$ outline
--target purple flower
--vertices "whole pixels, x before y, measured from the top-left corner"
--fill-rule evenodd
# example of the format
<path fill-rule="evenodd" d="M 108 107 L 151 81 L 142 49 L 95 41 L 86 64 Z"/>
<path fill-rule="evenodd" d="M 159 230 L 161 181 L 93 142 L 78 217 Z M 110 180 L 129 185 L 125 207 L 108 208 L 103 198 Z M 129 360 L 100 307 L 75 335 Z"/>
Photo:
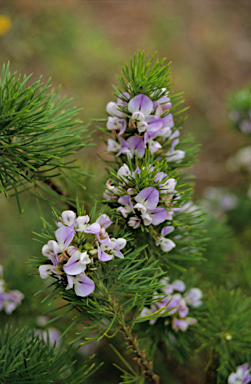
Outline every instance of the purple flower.
<path fill-rule="evenodd" d="M 135 136 L 131 136 L 127 141 L 128 146 L 131 151 L 131 153 L 135 152 L 139 157 L 143 157 L 145 153 L 145 146 L 144 141 L 141 137 L 134 135 Z"/>
<path fill-rule="evenodd" d="M 166 220 L 167 216 L 167 212 L 164 208 L 160 207 L 158 209 L 157 205 L 159 201 L 159 193 L 157 189 L 153 187 L 149 187 L 142 190 L 139 194 L 135 196 L 137 204 L 133 207 L 141 212 L 141 216 L 145 226 L 151 225 L 149 224 L 157 225 Z"/>
<path fill-rule="evenodd" d="M 156 141 L 155 141 L 151 138 L 150 138 L 147 143 L 151 154 L 156 152 L 161 148 L 162 148 L 161 144 Z"/>
<path fill-rule="evenodd" d="M 121 252 L 120 250 L 124 248 L 126 244 L 126 240 L 122 238 L 117 238 L 119 239 L 111 238 L 113 239 L 109 239 L 106 243 L 100 245 L 100 247 L 98 244 L 98 257 L 100 261 L 104 262 L 112 260 L 115 256 L 120 258 L 124 258 L 124 256 Z"/>
<path fill-rule="evenodd" d="M 186 320 L 180 319 L 176 319 L 178 318 L 174 317 L 172 323 L 172 328 L 176 331 L 180 330 L 184 332 L 187 330 L 189 324 L 188 324 Z"/>
<path fill-rule="evenodd" d="M 87 227 L 88 228 L 83 231 L 86 233 L 91 233 L 96 235 L 100 233 L 101 229 L 101 227 L 99 223 L 96 222 L 92 224 Z"/>
<path fill-rule="evenodd" d="M 237 366 L 236 371 L 236 373 L 231 373 L 228 378 L 228 384 L 246 384 L 250 382 L 251 381 L 251 377 L 248 363 L 244 363 L 243 365 Z"/>
<path fill-rule="evenodd" d="M 121 135 L 125 132 L 126 128 L 126 124 L 125 120 L 120 118 L 114 117 L 109 116 L 108 119 L 107 124 L 107 128 L 110 130 L 119 130 L 119 133 L 117 134 Z"/>
<path fill-rule="evenodd" d="M 106 252 L 104 251 L 111 251 L 112 247 L 115 247 L 115 243 L 114 245 L 109 239 L 108 242 L 105 243 L 100 245 L 100 247 L 98 244 L 98 259 L 103 262 L 109 261 L 113 259 L 114 257 L 114 255 L 113 254 L 109 254 Z"/>
<path fill-rule="evenodd" d="M 177 183 L 177 181 L 175 179 L 171 178 L 169 179 L 167 179 L 164 183 L 160 185 L 160 189 L 163 190 L 164 190 L 165 193 L 174 193 L 175 191 L 175 187 Z"/>
<path fill-rule="evenodd" d="M 151 221 L 153 225 L 157 225 L 165 221 L 167 217 L 167 213 L 166 209 L 161 207 L 162 208 L 158 208 L 148 209 L 148 213 L 152 220 L 153 221 Z"/>
<path fill-rule="evenodd" d="M 175 139 L 180 136 L 180 131 L 177 129 L 174 131 L 173 132 L 169 138 L 170 142 L 171 141 Z M 176 142 L 175 144 L 176 146 L 178 142 Z"/>
<path fill-rule="evenodd" d="M 90 220 L 89 216 L 87 215 L 83 216 L 79 216 L 76 220 L 76 224 L 75 227 L 76 231 L 82 232 L 83 231 L 88 228 L 88 224 Z"/>
<path fill-rule="evenodd" d="M 114 116 L 116 115 L 117 111 L 117 104 L 115 102 L 111 101 L 106 105 L 106 111 L 109 115 Z"/>
<path fill-rule="evenodd" d="M 160 302 L 156 303 L 156 305 L 160 308 L 161 308 L 166 305 L 167 305 L 166 309 L 171 309 L 172 311 L 168 314 L 170 315 L 175 314 L 173 313 L 179 312 L 179 316 L 183 318 L 186 317 L 189 311 L 188 307 L 187 307 L 185 299 L 182 298 L 181 294 L 178 293 L 171 296 L 164 297 Z"/>
<path fill-rule="evenodd" d="M 61 251 L 61 249 L 58 243 L 54 240 L 49 240 L 47 244 L 43 246 L 42 250 L 42 254 L 46 257 L 48 258 L 52 261 Z"/>
<path fill-rule="evenodd" d="M 175 127 L 174 126 L 174 123 L 172 114 L 170 112 L 168 115 L 162 118 L 162 127 L 158 130 L 157 135 L 163 137 L 164 139 L 172 137 L 171 132 L 171 128 Z"/>
<path fill-rule="evenodd" d="M 179 301 L 180 299 L 180 295 L 178 294 L 177 294 L 173 296 L 170 295 L 165 297 L 162 295 L 159 296 L 160 300 L 156 303 L 155 303 L 158 307 L 159 309 L 165 307 L 165 311 L 167 310 L 171 310 L 167 316 L 169 316 L 173 314 L 178 311 Z"/>
<path fill-rule="evenodd" d="M 152 111 L 153 107 L 153 103 L 151 99 L 147 96 L 143 94 L 139 94 L 130 100 L 128 104 L 128 110 L 132 113 L 139 111 L 143 113 L 145 115 L 150 115 L 150 114 Z"/>
<path fill-rule="evenodd" d="M 180 292 L 183 292 L 186 288 L 186 286 L 184 282 L 180 280 L 176 279 L 178 280 L 176 280 L 171 284 L 174 290 L 176 290 Z"/>
<path fill-rule="evenodd" d="M 122 107 L 126 107 L 127 103 L 124 99 L 128 100 L 130 97 L 130 95 L 129 94 L 125 92 L 126 93 L 121 94 L 119 98 L 117 99 L 117 103 L 113 102 L 112 101 L 107 104 L 106 109 L 107 113 L 111 115 L 111 116 L 115 116 L 122 117 L 122 118 L 127 117 L 127 114 L 126 114 L 119 109 Z"/>
<path fill-rule="evenodd" d="M 129 168 L 126 164 L 122 164 L 124 165 L 120 167 L 117 173 L 117 177 L 118 176 L 122 177 L 125 176 L 127 177 L 131 175 L 131 172 Z"/>
<path fill-rule="evenodd" d="M 161 246 L 159 247 L 161 248 L 163 252 L 167 252 L 171 251 L 175 246 L 176 248 L 176 244 L 170 239 L 166 238 L 162 236 L 161 236 L 157 242 L 156 243 L 157 246 Z"/>
<path fill-rule="evenodd" d="M 11 291 L 10 291 L 8 295 L 8 299 L 18 304 L 22 303 L 21 302 L 24 298 L 25 297 L 24 294 L 17 290 L 13 290 Z"/>
<path fill-rule="evenodd" d="M 68 210 L 63 212 L 62 212 L 61 216 L 60 220 L 61 218 L 62 223 L 57 223 L 58 227 L 62 227 L 62 224 L 67 225 L 65 226 L 73 227 L 75 223 L 76 217 L 76 213 L 70 210 Z"/>
<path fill-rule="evenodd" d="M 186 317 L 189 311 L 188 306 L 187 308 L 186 302 L 184 298 L 180 298 L 179 303 L 179 307 L 178 309 L 180 317 L 184 318 L 185 317 Z"/>
<path fill-rule="evenodd" d="M 91 262 L 91 259 L 90 259 L 88 254 L 87 251 L 86 251 L 82 253 L 78 250 L 76 250 L 65 265 L 64 266 L 63 268 L 66 274 L 69 275 L 76 275 L 81 273 L 85 271 L 86 267 L 87 264 Z"/>
<path fill-rule="evenodd" d="M 134 228 L 134 229 L 138 228 L 141 222 L 141 219 L 137 217 L 131 217 L 128 222 L 128 226 L 130 226 Z"/>
<path fill-rule="evenodd" d="M 158 131 L 162 128 L 163 124 L 163 122 L 162 118 L 159 117 L 154 115 L 149 115 L 151 116 L 146 116 L 146 119 L 145 119 L 148 125 L 147 127 L 147 131 L 151 131 L 154 132 Z"/>
<path fill-rule="evenodd" d="M 121 154 L 125 154 L 129 157 L 132 157 L 133 153 L 132 155 L 132 150 L 130 149 L 129 144 L 126 140 L 121 137 L 119 137 L 120 145 L 120 149 L 116 156 L 120 156 Z"/>
<path fill-rule="evenodd" d="M 66 288 L 67 290 L 73 288 L 73 285 L 76 295 L 81 297 L 85 297 L 89 295 L 94 291 L 95 287 L 94 281 L 86 276 L 83 272 L 80 275 L 74 276 L 67 275 L 68 281 L 68 285 Z"/>
<path fill-rule="evenodd" d="M 161 107 L 157 101 L 153 101 L 153 108 L 152 113 L 155 113 L 153 114 L 160 117 L 164 113 Z"/>
<path fill-rule="evenodd" d="M 161 236 L 164 236 L 170 233 L 174 230 L 174 227 L 172 226 L 166 226 L 162 228 L 161 232 Z"/>
<path fill-rule="evenodd" d="M 169 277 L 164 277 L 160 282 L 166 285 L 162 288 L 162 290 L 163 292 L 168 295 L 172 294 L 174 290 L 176 290 L 180 292 L 182 292 L 184 291 L 186 287 L 183 281 L 179 280 L 175 280 L 172 284 L 169 283 L 170 279 Z"/>
<path fill-rule="evenodd" d="M 115 153 L 120 151 L 121 147 L 121 144 L 120 144 L 116 141 L 112 139 L 108 139 L 107 152 Z"/>
<path fill-rule="evenodd" d="M 153 187 L 149 187 L 144 189 L 141 192 L 135 196 L 135 199 L 138 204 L 136 204 L 134 208 L 136 208 L 138 209 L 142 207 L 143 206 L 145 210 L 147 209 L 151 209 L 156 208 L 158 203 L 159 203 L 159 193 L 157 189 Z"/>
<path fill-rule="evenodd" d="M 132 212 L 134 213 L 135 212 L 133 208 L 133 206 L 131 200 L 131 196 L 129 195 L 125 195 L 123 196 L 122 196 L 118 199 L 118 203 L 124 206 L 122 207 L 118 207 L 116 211 L 121 213 L 123 216 L 123 217 L 127 218 L 128 214 Z"/>
<path fill-rule="evenodd" d="M 106 189 L 104 193 L 103 194 L 104 199 L 112 201 L 115 201 L 119 198 L 115 195 L 113 195 L 113 192 L 107 189 Z"/>
<path fill-rule="evenodd" d="M 174 139 L 176 140 L 173 140 L 171 148 L 167 153 L 167 160 L 171 162 L 174 162 L 172 161 L 179 163 L 185 156 L 185 152 L 182 150 L 176 150 L 174 149 L 177 144 L 179 143 L 179 139 Z"/>
<path fill-rule="evenodd" d="M 7 299 L 4 303 L 4 307 L 6 314 L 10 315 L 15 310 L 17 306 L 17 303 L 10 301 Z"/>
<path fill-rule="evenodd" d="M 7 292 L 3 295 L 4 294 L 0 294 L 0 309 L 2 309 L 4 308 L 6 313 L 9 314 L 11 314 L 21 302 L 24 298 L 25 297 L 21 292 L 17 290 L 14 290 L 7 293 Z"/>
<path fill-rule="evenodd" d="M 68 248 L 74 237 L 75 232 L 73 228 L 71 227 L 67 227 L 63 226 L 65 227 L 60 227 L 60 228 L 56 230 L 55 235 L 56 238 L 60 249 L 61 251 L 62 252 Z"/>
<path fill-rule="evenodd" d="M 162 118 L 163 122 L 163 127 L 167 127 L 172 128 L 174 127 L 174 122 L 173 117 L 171 113 L 168 114 L 168 115 Z M 178 129 L 177 131 L 179 132 Z"/>
<path fill-rule="evenodd" d="M 101 214 L 96 221 L 98 223 L 99 223 L 102 228 L 108 228 L 112 223 L 112 222 L 108 216 L 109 215 L 103 214 Z"/>
<path fill-rule="evenodd" d="M 191 288 L 187 293 L 186 291 L 185 297 L 187 304 L 191 305 L 193 307 L 199 307 L 202 303 L 202 301 L 200 300 L 203 296 L 203 295 L 202 291 L 198 288 Z"/>
<path fill-rule="evenodd" d="M 148 142 L 148 145 L 152 145 L 151 143 L 152 143 L 154 138 L 158 136 L 158 131 L 152 131 L 148 130 L 150 131 L 146 131 L 144 135 L 144 144 L 146 145 Z M 162 146 L 158 143 L 160 147 Z M 149 143 L 150 141 L 150 144 Z"/>
<path fill-rule="evenodd" d="M 124 258 L 124 256 L 121 251 L 125 246 L 126 244 L 126 240 L 123 238 L 117 238 L 119 239 L 112 238 L 111 241 L 115 243 L 115 247 L 111 250 L 111 253 L 115 256 L 120 258 Z"/>
<path fill-rule="evenodd" d="M 172 103 L 170 102 L 170 98 L 166 96 L 162 96 L 158 101 L 158 102 L 160 105 L 163 112 L 163 113 L 167 111 L 172 107 Z"/>
<path fill-rule="evenodd" d="M 54 273 L 54 265 L 48 264 L 43 265 L 39 266 L 39 273 L 41 278 L 44 279 L 48 278 L 51 274 L 53 271 Z"/>

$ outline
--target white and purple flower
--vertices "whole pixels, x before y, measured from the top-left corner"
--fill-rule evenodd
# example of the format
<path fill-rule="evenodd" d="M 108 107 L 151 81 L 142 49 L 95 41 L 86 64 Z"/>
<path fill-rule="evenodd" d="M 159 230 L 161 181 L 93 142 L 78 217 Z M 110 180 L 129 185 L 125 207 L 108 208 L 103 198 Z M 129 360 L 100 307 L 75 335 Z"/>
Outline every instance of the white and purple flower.
<path fill-rule="evenodd" d="M 201 305 L 202 291 L 198 288 L 192 288 L 187 292 L 182 295 L 181 293 L 185 291 L 186 287 L 182 280 L 176 280 L 170 283 L 170 278 L 166 277 L 159 281 L 164 284 L 161 290 L 164 294 L 156 294 L 153 298 L 154 303 L 149 308 L 145 307 L 141 312 L 140 317 L 146 316 L 150 319 L 150 324 L 154 324 L 158 319 L 158 317 L 151 319 L 149 317 L 149 315 L 153 314 L 157 311 L 163 309 L 162 311 L 158 312 L 160 317 L 171 317 L 173 321 L 169 321 L 166 323 L 171 324 L 171 328 L 176 331 L 180 330 L 184 332 L 187 330 L 188 326 L 197 323 L 196 319 L 192 317 L 188 317 L 189 311 L 189 306 L 193 307 L 197 307 Z M 169 313 L 166 314 L 164 313 L 169 310 Z"/>
<path fill-rule="evenodd" d="M 171 239 L 164 237 L 175 229 L 170 225 L 163 227 L 159 236 L 153 228 L 164 222 L 172 223 L 174 210 L 172 207 L 176 194 L 175 189 L 177 182 L 174 178 L 170 178 L 165 172 L 161 171 L 161 168 L 156 168 L 151 165 L 138 167 L 134 170 L 130 170 L 127 164 L 123 164 L 117 172 L 117 177 L 114 181 L 108 180 L 106 184 L 107 188 L 103 195 L 105 199 L 112 203 L 113 207 L 117 206 L 116 211 L 119 214 L 126 220 L 128 226 L 134 229 L 141 227 L 151 227 L 156 241 L 156 245 L 160 247 L 163 252 L 170 252 L 176 245 Z M 138 189 L 136 180 L 144 179 L 146 175 L 151 177 L 151 186 L 147 186 L 141 190 Z"/>
<path fill-rule="evenodd" d="M 56 275 L 58 279 L 67 282 L 66 290 L 73 288 L 77 296 L 85 297 L 91 294 L 95 288 L 95 283 L 89 276 L 92 271 L 96 269 L 96 263 L 109 261 L 116 257 L 123 258 L 124 256 L 121 250 L 126 246 L 126 240 L 122 238 L 115 239 L 110 237 L 106 230 L 112 223 L 109 217 L 105 214 L 101 214 L 94 223 L 90 223 L 90 219 L 88 215 L 77 217 L 73 211 L 64 211 L 61 216 L 60 222 L 56 224 L 60 227 L 55 232 L 56 241 L 51 239 L 42 249 L 42 254 L 48 259 L 48 263 L 44 264 L 39 267 L 40 276 L 44 279 L 52 275 Z"/>
<path fill-rule="evenodd" d="M 241 365 L 236 367 L 236 371 L 235 373 L 231 373 L 228 378 L 228 384 L 247 384 L 251 382 L 251 377 L 249 365 L 248 363 L 245 363 Z"/>
<path fill-rule="evenodd" d="M 172 145 L 167 155 L 170 161 L 175 161 L 180 162 L 185 155 L 185 152 L 181 150 L 174 150 L 174 146 L 178 144 L 174 140 L 179 130 L 173 131 L 174 125 L 173 116 L 169 111 L 172 105 L 168 96 L 168 91 L 163 88 L 161 97 L 157 101 L 153 101 L 147 95 L 139 94 L 131 99 L 129 93 L 124 93 L 118 98 L 117 103 L 113 102 L 109 102 L 106 107 L 106 110 L 109 115 L 107 123 L 107 129 L 116 135 L 117 140 L 108 139 L 107 152 L 116 154 L 118 156 L 125 154 L 130 158 L 133 156 L 143 157 L 147 148 L 149 149 L 152 154 L 161 150 L 163 144 L 168 138 Z"/>
<path fill-rule="evenodd" d="M 18 290 L 14 290 L 10 291 L 6 290 L 5 286 L 5 282 L 2 277 L 3 277 L 3 268 L 0 264 L 0 311 L 5 310 L 6 314 L 10 315 L 16 309 L 18 305 L 20 305 L 25 296 L 24 295 L 23 293 Z"/>

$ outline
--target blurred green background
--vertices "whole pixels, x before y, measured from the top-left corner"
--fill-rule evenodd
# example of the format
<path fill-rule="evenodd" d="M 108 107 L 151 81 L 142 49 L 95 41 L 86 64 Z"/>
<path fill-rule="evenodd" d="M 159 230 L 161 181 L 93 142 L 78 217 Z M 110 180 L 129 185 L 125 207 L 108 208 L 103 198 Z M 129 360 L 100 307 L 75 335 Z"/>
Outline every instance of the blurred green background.
<path fill-rule="evenodd" d="M 244 176 L 240 173 L 229 173 L 225 166 L 226 160 L 245 144 L 248 139 L 236 131 L 230 130 L 226 107 L 226 96 L 232 91 L 246 85 L 251 79 L 251 2 L 242 0 L 222 1 L 199 0 L 187 1 L 182 0 L 164 1 L 93 0 L 89 1 L 73 0 L 0 0 L 0 65 L 10 61 L 10 71 L 28 75 L 33 72 L 32 83 L 42 74 L 45 83 L 51 76 L 54 89 L 61 85 L 61 94 L 75 98 L 71 104 L 83 108 L 80 116 L 85 125 L 93 118 L 104 118 L 107 101 L 114 100 L 112 84 L 116 84 L 115 76 L 138 48 L 145 50 L 150 56 L 157 50 L 157 58 L 167 57 L 167 62 L 172 61 L 171 71 L 174 93 L 184 92 L 185 105 L 190 107 L 186 114 L 188 118 L 183 126 L 183 134 L 193 133 L 196 144 L 201 144 L 198 163 L 192 169 L 196 177 L 195 186 L 195 197 L 199 198 L 207 186 L 224 186 L 236 188 L 244 183 Z M 39 278 L 30 275 L 30 280 L 25 283 L 19 272 L 32 273 L 26 263 L 28 259 L 40 252 L 42 246 L 32 240 L 32 231 L 40 232 L 42 225 L 35 203 L 30 204 L 21 218 L 14 198 L 6 200 L 4 196 L 0 196 L 1 217 L 0 224 L 0 236 L 1 244 L 0 263 L 4 265 L 6 279 L 10 289 L 21 289 L 26 296 L 26 304 L 17 309 L 15 318 L 0 314 L 4 322 L 8 319 L 16 324 L 19 313 L 28 325 L 37 326 L 36 318 L 46 306 L 38 307 L 39 299 L 32 296 L 43 284 Z M 84 149 L 79 156 L 84 168 L 94 171 L 102 166 L 95 152 L 102 152 L 105 148 L 100 139 L 100 135 L 97 131 L 93 137 L 98 146 Z M 42 208 L 44 216 L 50 218 L 50 208 L 44 203 Z M 102 380 L 102 384 L 112 381 L 108 376 Z M 95 123 L 91 123 L 90 129 L 95 131 Z M 249 237 L 246 233 L 245 241 L 250 245 Z M 175 379 L 172 383 L 181 383 Z M 247 233 L 251 230 L 248 226 Z"/>

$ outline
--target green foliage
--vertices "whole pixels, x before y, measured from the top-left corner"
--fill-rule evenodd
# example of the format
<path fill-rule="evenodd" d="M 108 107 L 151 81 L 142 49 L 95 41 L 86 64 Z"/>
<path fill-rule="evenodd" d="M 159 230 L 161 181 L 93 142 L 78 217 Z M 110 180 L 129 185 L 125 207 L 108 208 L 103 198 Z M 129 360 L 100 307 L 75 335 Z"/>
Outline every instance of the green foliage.
<path fill-rule="evenodd" d="M 5 331 L 0 333 L 0 379 L 1 383 L 6 384 L 26 383 L 30 382 L 37 383 L 51 383 L 72 384 L 83 383 L 96 369 L 94 363 L 90 364 L 92 358 L 82 363 L 80 368 L 76 368 L 74 360 L 77 350 L 73 345 L 65 349 L 63 344 L 58 348 L 56 345 L 50 346 L 49 337 L 47 337 L 47 341 L 35 334 L 34 330 L 30 330 L 26 327 L 19 331 L 17 330 L 13 331 L 6 326 Z"/>
<path fill-rule="evenodd" d="M 217 383 L 221 383 L 226 380 L 234 360 L 238 361 L 243 356 L 250 353 L 251 343 L 251 328 L 250 324 L 251 310 L 251 297 L 245 297 L 243 293 L 240 289 L 234 290 L 227 289 L 220 287 L 219 289 L 215 288 L 209 293 L 209 297 L 207 303 L 207 312 L 204 318 L 201 319 L 200 325 L 200 336 L 202 344 L 200 350 L 206 347 L 210 349 L 211 357 L 208 366 L 213 362 L 211 361 L 216 359 Z"/>
<path fill-rule="evenodd" d="M 79 110 L 75 108 L 64 109 L 70 101 L 59 96 L 59 88 L 55 93 L 53 90 L 49 91 L 50 87 L 49 81 L 43 86 L 40 79 L 33 84 L 26 86 L 30 76 L 21 78 L 21 74 L 17 79 L 9 71 L 9 65 L 3 67 L 0 85 L 0 153 L 1 157 L 0 166 L 0 181 L 1 191 L 7 196 L 13 193 L 17 194 L 28 189 L 32 195 L 43 198 L 43 195 L 59 196 L 63 200 L 68 201 L 64 195 L 57 192 L 57 187 L 52 188 L 50 178 L 61 175 L 65 175 L 65 171 L 77 172 L 81 174 L 72 158 L 65 162 L 64 158 L 75 153 L 88 144 L 88 135 L 81 137 L 87 131 L 76 118 Z M 70 178 L 74 180 L 73 173 Z"/>
<path fill-rule="evenodd" d="M 228 226 L 226 222 L 218 220 L 213 215 L 208 215 L 206 220 L 203 224 L 203 228 L 207 237 L 208 237 L 203 254 L 204 262 L 197 266 L 196 270 L 202 274 L 202 278 L 218 286 L 225 283 L 226 279 L 226 274 L 230 274 L 233 268 L 233 258 L 237 251 L 239 250 L 237 242 L 232 229 Z"/>
<path fill-rule="evenodd" d="M 138 94 L 142 93 L 150 97 L 154 100 L 158 100 L 162 96 L 168 93 L 168 89 L 162 90 L 162 88 L 166 88 L 170 80 L 169 69 L 170 64 L 163 66 L 163 64 L 166 59 L 159 60 L 157 59 L 153 65 L 156 54 L 149 60 L 147 62 L 147 56 L 144 52 L 139 50 L 138 52 L 134 54 L 134 58 L 130 62 L 130 67 L 127 63 L 122 69 L 122 77 L 117 76 L 117 79 L 120 85 L 120 88 L 114 87 L 116 92 L 115 94 L 118 98 L 121 93 L 129 91 L 131 98 Z"/>

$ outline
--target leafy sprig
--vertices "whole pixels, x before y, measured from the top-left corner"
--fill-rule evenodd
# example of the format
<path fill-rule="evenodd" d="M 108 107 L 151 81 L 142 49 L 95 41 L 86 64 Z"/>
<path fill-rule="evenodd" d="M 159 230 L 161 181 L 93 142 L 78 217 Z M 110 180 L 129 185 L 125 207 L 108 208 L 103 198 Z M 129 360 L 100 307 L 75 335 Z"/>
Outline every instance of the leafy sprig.
<path fill-rule="evenodd" d="M 52 347 L 47 334 L 47 341 L 35 334 L 35 330 L 31 330 L 26 327 L 20 330 L 13 331 L 6 326 L 4 332 L 0 332 L 0 379 L 1 383 L 25 383 L 29 382 L 38 383 L 51 383 L 72 384 L 83 383 L 98 368 L 92 361 L 93 357 L 81 363 L 81 367 L 76 367 L 74 360 L 78 348 L 71 345 L 65 349 L 64 343 L 58 348 L 55 343 Z"/>
<path fill-rule="evenodd" d="M 87 132 L 87 127 L 83 127 L 80 121 L 76 119 L 79 109 L 74 108 L 64 109 L 71 100 L 59 96 L 60 87 L 55 93 L 51 86 L 49 80 L 44 86 L 40 79 L 31 85 L 27 85 L 30 76 L 21 78 L 20 74 L 16 80 L 15 74 L 10 74 L 8 65 L 3 67 L 0 85 L 0 190 L 7 196 L 13 193 L 17 194 L 28 189 L 32 195 L 42 197 L 50 191 L 53 196 L 60 196 L 62 200 L 66 200 L 67 196 L 60 192 L 60 186 L 51 188 L 51 178 L 62 175 L 67 170 L 80 173 L 74 159 L 64 160 L 65 157 L 72 155 L 88 144 L 90 136 Z"/>

